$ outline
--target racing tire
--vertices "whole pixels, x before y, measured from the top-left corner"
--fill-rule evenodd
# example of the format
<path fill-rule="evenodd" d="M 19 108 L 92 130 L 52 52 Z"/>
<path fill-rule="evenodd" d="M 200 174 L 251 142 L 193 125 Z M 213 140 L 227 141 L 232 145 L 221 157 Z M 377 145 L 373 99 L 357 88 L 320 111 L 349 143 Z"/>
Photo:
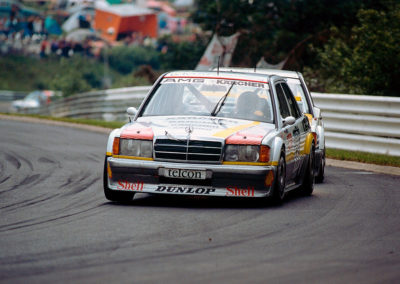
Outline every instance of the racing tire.
<path fill-rule="evenodd" d="M 323 183 L 324 179 L 324 170 L 326 161 L 325 158 L 325 149 L 324 149 L 322 158 L 321 159 L 320 167 L 318 169 L 317 176 L 316 174 L 315 181 L 317 183 Z"/>
<path fill-rule="evenodd" d="M 104 164 L 103 179 L 103 183 L 104 193 L 106 198 L 111 201 L 120 202 L 127 202 L 132 201 L 135 194 L 134 192 L 127 192 L 111 190 L 108 186 L 107 167 L 107 157 Z"/>
<path fill-rule="evenodd" d="M 305 170 L 303 182 L 301 186 L 301 191 L 302 195 L 307 196 L 311 196 L 313 192 L 314 188 L 315 180 L 314 168 L 315 162 L 315 156 L 314 143 L 308 157 L 306 168 Z"/>
<path fill-rule="evenodd" d="M 275 177 L 275 181 L 271 197 L 272 204 L 277 205 L 281 205 L 283 201 L 285 196 L 286 178 L 286 165 L 284 155 L 282 154 L 279 160 L 277 168 Z"/>

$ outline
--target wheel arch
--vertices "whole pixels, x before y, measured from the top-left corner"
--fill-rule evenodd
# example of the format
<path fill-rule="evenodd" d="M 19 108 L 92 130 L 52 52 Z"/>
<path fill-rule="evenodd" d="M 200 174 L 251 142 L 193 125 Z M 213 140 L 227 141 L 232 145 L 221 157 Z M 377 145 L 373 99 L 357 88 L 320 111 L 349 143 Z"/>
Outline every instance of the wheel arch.
<path fill-rule="evenodd" d="M 311 150 L 312 150 L 313 143 L 315 148 L 316 142 L 314 136 L 311 132 L 309 134 L 308 132 L 305 142 L 303 152 L 304 154 L 309 155 Z"/>
<path fill-rule="evenodd" d="M 280 158 L 282 152 L 285 152 L 285 145 L 283 141 L 284 140 L 279 137 L 273 140 L 275 141 L 272 144 L 273 153 L 271 153 L 271 161 L 276 162 L 278 162 Z"/>

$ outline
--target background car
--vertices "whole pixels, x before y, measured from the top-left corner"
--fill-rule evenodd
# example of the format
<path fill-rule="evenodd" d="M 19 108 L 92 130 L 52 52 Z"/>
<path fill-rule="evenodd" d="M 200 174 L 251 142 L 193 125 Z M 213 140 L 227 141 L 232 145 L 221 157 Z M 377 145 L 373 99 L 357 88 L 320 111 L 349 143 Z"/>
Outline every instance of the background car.
<path fill-rule="evenodd" d="M 324 124 L 322 119 L 321 110 L 315 106 L 302 74 L 300 72 L 294 71 L 273 69 L 233 68 L 229 67 L 219 68 L 220 72 L 221 71 L 256 73 L 268 75 L 277 75 L 285 78 L 290 88 L 296 99 L 301 110 L 309 119 L 311 125 L 312 131 L 316 136 L 316 161 L 315 166 L 316 182 L 322 183 L 324 179 L 325 157 L 325 141 Z"/>
<path fill-rule="evenodd" d="M 281 203 L 287 192 L 300 187 L 305 196 L 312 194 L 314 186 L 314 160 L 316 142 L 307 118 L 301 111 L 286 81 L 281 77 L 256 74 L 229 72 L 213 72 L 177 71 L 164 74 L 158 79 L 137 112 L 135 108 L 128 108 L 128 113 L 131 117 L 130 123 L 112 131 L 109 136 L 104 167 L 104 192 L 107 199 L 114 201 L 131 200 L 136 192 L 142 193 L 238 197 L 269 197 L 276 203 Z"/>
<path fill-rule="evenodd" d="M 30 109 L 34 109 L 49 104 L 52 100 L 60 95 L 60 94 L 54 91 L 46 90 L 37 90 L 28 94 L 24 99 L 20 100 L 16 100 L 12 102 L 10 109 L 11 112 L 18 112 Z"/>

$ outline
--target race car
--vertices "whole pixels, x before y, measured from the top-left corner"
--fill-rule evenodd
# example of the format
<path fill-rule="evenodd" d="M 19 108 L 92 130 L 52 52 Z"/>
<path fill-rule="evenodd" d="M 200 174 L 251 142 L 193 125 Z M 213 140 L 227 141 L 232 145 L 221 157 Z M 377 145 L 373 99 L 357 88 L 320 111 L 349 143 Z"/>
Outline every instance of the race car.
<path fill-rule="evenodd" d="M 277 75 L 286 79 L 287 83 L 295 97 L 300 109 L 309 119 L 312 133 L 315 135 L 316 141 L 316 145 L 315 156 L 316 154 L 315 168 L 316 182 L 322 183 L 324 179 L 324 172 L 326 160 L 325 155 L 325 139 L 324 124 L 322 119 L 321 110 L 315 106 L 302 74 L 299 72 L 286 70 L 266 69 L 258 68 L 254 69 L 250 68 L 235 68 L 227 67 L 218 69 L 231 72 L 237 72 L 256 73 L 270 75 Z"/>
<path fill-rule="evenodd" d="M 104 166 L 104 196 L 111 201 L 129 201 L 137 193 L 260 198 L 272 200 L 275 204 L 281 204 L 288 191 L 299 188 L 304 195 L 311 195 L 314 188 L 314 167 L 316 139 L 312 133 L 308 118 L 301 111 L 292 92 L 284 79 L 278 76 L 232 72 L 223 72 L 176 71 L 163 74 L 154 84 L 138 110 L 130 106 L 127 111 L 131 121 L 119 129 L 113 130 L 109 135 Z"/>

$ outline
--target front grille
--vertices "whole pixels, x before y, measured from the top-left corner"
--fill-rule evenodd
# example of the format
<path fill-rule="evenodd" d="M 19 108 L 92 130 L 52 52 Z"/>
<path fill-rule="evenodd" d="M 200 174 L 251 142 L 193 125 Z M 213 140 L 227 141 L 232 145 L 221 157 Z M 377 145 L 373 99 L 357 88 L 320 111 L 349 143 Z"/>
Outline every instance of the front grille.
<path fill-rule="evenodd" d="M 154 146 L 155 156 L 156 159 L 165 160 L 193 161 L 196 162 L 216 162 L 220 161 L 222 150 L 222 143 L 213 141 L 204 141 L 192 140 L 186 141 L 167 139 L 157 139 Z"/>

